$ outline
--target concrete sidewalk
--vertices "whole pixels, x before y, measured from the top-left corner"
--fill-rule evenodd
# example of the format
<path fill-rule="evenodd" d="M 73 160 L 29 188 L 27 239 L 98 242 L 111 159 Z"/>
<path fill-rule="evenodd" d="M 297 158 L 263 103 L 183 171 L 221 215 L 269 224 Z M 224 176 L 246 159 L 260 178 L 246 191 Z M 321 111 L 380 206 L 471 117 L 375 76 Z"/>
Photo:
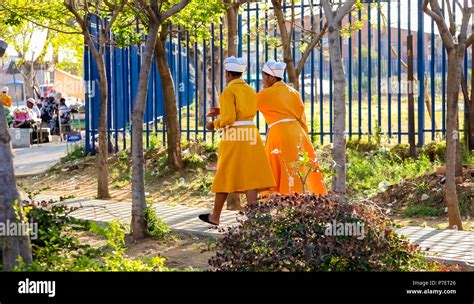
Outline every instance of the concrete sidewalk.
<path fill-rule="evenodd" d="M 17 149 L 12 150 L 14 158 L 13 159 L 15 174 L 16 177 L 25 177 L 44 173 L 52 166 L 60 162 L 61 157 L 66 156 L 68 144 L 66 143 L 45 143 L 47 144 L 34 145 L 29 148 Z"/>

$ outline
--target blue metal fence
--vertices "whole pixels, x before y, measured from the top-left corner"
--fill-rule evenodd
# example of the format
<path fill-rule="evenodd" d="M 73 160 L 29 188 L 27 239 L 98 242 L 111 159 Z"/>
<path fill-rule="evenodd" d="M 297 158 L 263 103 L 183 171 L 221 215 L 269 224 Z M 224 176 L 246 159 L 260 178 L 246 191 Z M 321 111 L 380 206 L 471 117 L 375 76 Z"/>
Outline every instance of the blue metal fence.
<path fill-rule="evenodd" d="M 422 0 L 367 0 L 362 11 L 356 11 L 345 18 L 344 22 L 364 21 L 363 28 L 349 37 L 341 39 L 341 43 L 347 79 L 348 137 L 360 137 L 373 134 L 386 135 L 395 142 L 405 142 L 408 137 L 407 93 L 409 84 L 406 80 L 407 71 L 405 65 L 407 59 L 406 36 L 413 33 L 415 43 L 414 58 L 418 84 L 415 92 L 416 104 L 416 132 L 419 145 L 445 135 L 446 85 L 446 53 L 433 21 L 424 15 L 421 9 Z M 226 55 L 223 24 L 210 26 L 211 38 L 207 40 L 193 38 L 185 28 L 173 26 L 167 45 L 169 65 L 174 78 L 181 128 L 184 138 L 216 139 L 214 132 L 205 130 L 205 113 L 217 102 L 217 95 L 224 87 L 222 58 Z M 136 46 L 123 49 L 111 48 L 106 54 L 110 93 L 109 104 L 109 135 L 114 143 L 116 151 L 127 148 L 133 102 L 137 90 L 140 56 Z M 260 68 L 267 59 L 283 60 L 282 47 L 273 45 L 269 39 L 279 37 L 270 2 L 266 0 L 246 6 L 238 18 L 238 55 L 247 58 L 249 65 L 244 77 L 258 92 L 262 87 Z M 311 52 L 300 76 L 300 92 L 307 108 L 308 126 L 314 140 L 321 143 L 332 141 L 333 104 L 332 95 L 332 70 L 330 66 L 326 37 L 322 39 L 321 46 Z M 155 63 L 150 79 L 145 121 L 146 144 L 150 146 L 150 136 L 154 134 L 165 141 L 166 128 L 163 124 L 163 101 L 158 71 Z M 301 43 L 303 29 L 312 30 L 321 29 L 322 22 L 315 22 L 324 16 L 318 0 L 306 0 L 295 5 L 297 29 L 293 31 L 292 54 L 296 65 L 302 56 Z M 99 94 L 96 86 L 95 94 L 86 100 L 86 150 L 94 150 L 98 123 Z M 91 83 L 98 78 L 95 64 L 86 46 L 85 55 L 85 79 Z M 466 52 L 463 72 L 470 79 L 469 68 L 472 63 L 471 52 Z M 265 120 L 259 115 L 256 123 L 263 135 L 266 131 Z M 287 14 L 290 7 L 283 7 Z M 265 5 L 271 9 L 261 9 Z"/>

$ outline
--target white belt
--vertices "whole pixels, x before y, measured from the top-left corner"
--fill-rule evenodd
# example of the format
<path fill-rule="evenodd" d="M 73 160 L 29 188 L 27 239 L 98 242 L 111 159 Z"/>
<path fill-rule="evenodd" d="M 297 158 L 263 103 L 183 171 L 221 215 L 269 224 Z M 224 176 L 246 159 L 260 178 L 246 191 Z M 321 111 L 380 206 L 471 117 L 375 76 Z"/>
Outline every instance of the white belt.
<path fill-rule="evenodd" d="M 234 122 L 232 126 L 234 127 L 241 126 L 253 126 L 255 125 L 253 121 L 238 121 Z"/>
<path fill-rule="evenodd" d="M 285 122 L 290 122 L 297 121 L 296 119 L 284 118 L 286 119 L 282 119 L 273 123 L 268 126 L 268 128 L 270 128 L 276 125 L 277 124 Z"/>

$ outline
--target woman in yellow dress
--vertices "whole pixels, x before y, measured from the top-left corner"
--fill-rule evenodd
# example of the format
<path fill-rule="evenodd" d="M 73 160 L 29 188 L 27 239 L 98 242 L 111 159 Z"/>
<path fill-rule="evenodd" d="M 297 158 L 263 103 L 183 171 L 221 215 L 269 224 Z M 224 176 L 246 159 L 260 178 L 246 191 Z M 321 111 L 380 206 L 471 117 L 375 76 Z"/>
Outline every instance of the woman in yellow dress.
<path fill-rule="evenodd" d="M 222 136 L 218 151 L 219 155 L 216 174 L 210 191 L 216 193 L 214 208 L 212 214 L 202 214 L 198 217 L 203 221 L 215 225 L 219 224 L 222 209 L 229 193 L 246 193 L 248 204 L 256 203 L 258 191 L 266 191 L 275 186 L 275 182 L 270 164 L 266 156 L 259 132 L 253 121 L 257 111 L 257 101 L 256 92 L 240 78 L 247 65 L 243 59 L 232 57 L 224 60 L 225 75 L 227 86 L 220 96 L 220 117 L 207 125 L 207 130 L 215 130 L 222 129 Z"/>
<path fill-rule="evenodd" d="M 308 191 L 315 194 L 324 195 L 328 193 L 320 171 L 315 152 L 308 134 L 304 105 L 298 92 L 286 84 L 282 81 L 283 75 L 286 67 L 286 63 L 278 63 L 273 60 L 269 60 L 264 66 L 262 70 L 263 82 L 265 89 L 261 90 L 257 95 L 258 104 L 257 105 L 258 109 L 264 116 L 266 121 L 269 126 L 265 148 L 267 156 L 270 161 L 274 176 L 277 185 L 273 190 L 281 194 L 301 193 L 303 190 L 302 184 L 297 172 L 298 168 L 295 165 L 299 158 L 300 152 L 306 151 L 312 163 L 312 169 L 307 178 L 305 188 Z M 304 170 L 302 174 L 307 173 Z"/>

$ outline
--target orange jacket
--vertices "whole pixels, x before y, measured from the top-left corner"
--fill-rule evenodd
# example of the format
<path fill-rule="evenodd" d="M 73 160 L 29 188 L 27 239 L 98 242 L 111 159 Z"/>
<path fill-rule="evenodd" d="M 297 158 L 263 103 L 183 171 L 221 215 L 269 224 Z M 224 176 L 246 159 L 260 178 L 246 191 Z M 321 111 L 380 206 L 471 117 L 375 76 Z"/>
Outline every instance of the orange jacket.
<path fill-rule="evenodd" d="M 9 108 L 12 106 L 12 99 L 8 94 L 4 93 L 3 93 L 1 97 L 3 106 Z"/>

